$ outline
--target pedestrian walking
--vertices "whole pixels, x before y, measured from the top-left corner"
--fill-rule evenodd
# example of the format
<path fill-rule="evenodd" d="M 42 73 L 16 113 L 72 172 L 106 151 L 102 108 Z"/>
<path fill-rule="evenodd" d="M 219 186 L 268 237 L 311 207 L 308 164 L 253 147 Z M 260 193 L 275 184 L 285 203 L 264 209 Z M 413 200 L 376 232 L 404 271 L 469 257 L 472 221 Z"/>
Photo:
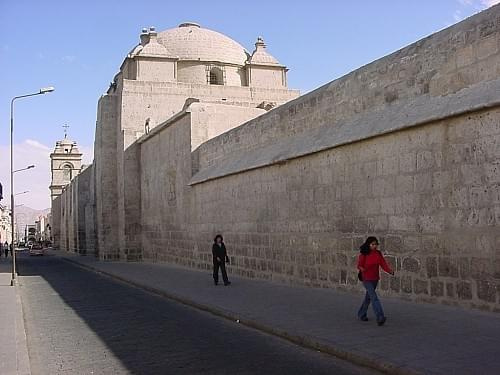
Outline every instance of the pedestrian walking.
<path fill-rule="evenodd" d="M 214 239 L 214 243 L 212 247 L 213 261 L 213 274 L 214 284 L 218 286 L 219 274 L 219 267 L 221 271 L 224 284 L 226 287 L 232 283 L 228 279 L 226 270 L 225 265 L 226 262 L 229 263 L 229 257 L 228 259 L 226 248 L 223 239 L 222 235 L 218 234 Z"/>
<path fill-rule="evenodd" d="M 9 247 L 9 245 L 7 241 L 6 241 L 4 245 L 4 253 L 6 258 L 8 257 Z"/>
<path fill-rule="evenodd" d="M 360 248 L 360 254 L 358 260 L 359 277 L 362 282 L 366 292 L 364 300 L 358 312 L 358 318 L 362 321 L 368 321 L 367 312 L 368 308 L 371 302 L 378 325 L 381 326 L 385 323 L 386 319 L 381 303 L 376 292 L 377 285 L 380 278 L 379 271 L 379 267 L 389 274 L 394 275 L 394 272 L 387 263 L 382 254 L 378 249 L 379 242 L 376 237 L 368 237 Z"/>

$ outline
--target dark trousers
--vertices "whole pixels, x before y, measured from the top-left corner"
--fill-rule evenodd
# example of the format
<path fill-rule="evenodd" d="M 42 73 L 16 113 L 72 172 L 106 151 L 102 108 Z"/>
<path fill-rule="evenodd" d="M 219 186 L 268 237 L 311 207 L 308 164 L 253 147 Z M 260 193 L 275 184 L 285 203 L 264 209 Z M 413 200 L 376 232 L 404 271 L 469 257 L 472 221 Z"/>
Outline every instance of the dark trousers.
<path fill-rule="evenodd" d="M 213 264 L 214 268 L 213 273 L 214 282 L 217 283 L 218 283 L 219 275 L 219 268 L 221 269 L 222 277 L 225 285 L 226 284 L 229 282 L 225 266 L 225 262 L 222 261 L 220 262 L 215 261 Z"/>

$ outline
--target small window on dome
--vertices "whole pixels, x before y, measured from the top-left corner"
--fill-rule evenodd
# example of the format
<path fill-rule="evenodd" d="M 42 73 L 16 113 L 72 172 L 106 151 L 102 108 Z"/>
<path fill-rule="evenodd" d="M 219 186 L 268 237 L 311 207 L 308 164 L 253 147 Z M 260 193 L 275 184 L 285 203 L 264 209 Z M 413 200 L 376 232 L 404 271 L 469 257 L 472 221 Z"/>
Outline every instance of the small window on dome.
<path fill-rule="evenodd" d="M 209 83 L 212 85 L 223 85 L 224 83 L 224 77 L 222 68 L 214 67 L 210 69 L 209 79 Z"/>

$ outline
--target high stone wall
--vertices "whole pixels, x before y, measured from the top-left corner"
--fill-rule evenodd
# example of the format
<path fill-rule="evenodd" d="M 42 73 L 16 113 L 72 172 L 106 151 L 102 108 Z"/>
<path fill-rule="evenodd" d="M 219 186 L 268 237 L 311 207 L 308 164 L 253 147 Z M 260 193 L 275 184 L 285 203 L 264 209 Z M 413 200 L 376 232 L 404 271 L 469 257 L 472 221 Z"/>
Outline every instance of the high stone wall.
<path fill-rule="evenodd" d="M 388 259 L 397 270 L 396 277 L 382 277 L 381 292 L 409 299 L 456 304 L 499 311 L 500 295 L 500 146 L 500 6 L 496 6 L 454 26 L 415 43 L 210 140 L 210 116 L 204 117 L 203 105 L 183 111 L 136 141 L 145 120 L 138 107 L 149 101 L 149 92 L 189 96 L 190 91 L 209 97 L 221 88 L 185 86 L 185 92 L 177 91 L 182 85 L 125 82 L 124 96 L 111 92 L 99 100 L 94 163 L 85 215 L 86 244 L 92 227 L 97 234 L 95 246 L 100 258 L 157 261 L 204 269 L 211 268 L 210 246 L 215 233 L 223 233 L 231 258 L 230 273 L 308 286 L 360 290 L 355 268 L 358 247 L 367 235 L 378 235 Z M 61 225 L 53 231 L 68 243 L 75 238 L 75 218 L 53 216 Z M 232 93 L 229 104 L 247 105 L 249 94 L 256 103 L 261 92 L 229 88 L 221 93 Z M 66 213 L 73 201 L 67 195 L 56 200 L 52 208 Z M 136 102 L 131 101 L 133 91 L 137 94 Z M 152 108 L 161 103 L 155 99 Z"/>
<path fill-rule="evenodd" d="M 360 290 L 356 277 L 355 263 L 359 246 L 367 235 L 378 235 L 389 260 L 397 270 L 396 277 L 382 277 L 381 288 L 384 293 L 409 299 L 456 304 L 499 311 L 500 269 L 500 146 L 500 83 L 500 6 L 496 6 L 463 22 L 411 45 L 204 143 L 190 155 L 190 114 L 181 117 L 141 144 L 141 189 L 144 259 L 206 269 L 211 267 L 210 245 L 215 233 L 223 233 L 231 258 L 230 272 L 245 276 L 313 286 Z"/>

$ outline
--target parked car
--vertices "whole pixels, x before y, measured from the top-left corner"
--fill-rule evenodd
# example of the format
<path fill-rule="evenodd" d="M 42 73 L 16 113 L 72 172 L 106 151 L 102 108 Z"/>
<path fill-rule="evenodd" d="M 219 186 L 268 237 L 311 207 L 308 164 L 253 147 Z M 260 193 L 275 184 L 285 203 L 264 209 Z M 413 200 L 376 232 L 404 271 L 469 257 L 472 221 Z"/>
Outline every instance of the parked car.
<path fill-rule="evenodd" d="M 37 255 L 42 255 L 42 257 L 45 253 L 45 250 L 43 246 L 40 244 L 34 244 L 30 247 L 29 252 L 30 256 Z"/>

